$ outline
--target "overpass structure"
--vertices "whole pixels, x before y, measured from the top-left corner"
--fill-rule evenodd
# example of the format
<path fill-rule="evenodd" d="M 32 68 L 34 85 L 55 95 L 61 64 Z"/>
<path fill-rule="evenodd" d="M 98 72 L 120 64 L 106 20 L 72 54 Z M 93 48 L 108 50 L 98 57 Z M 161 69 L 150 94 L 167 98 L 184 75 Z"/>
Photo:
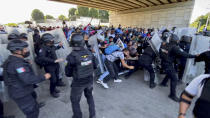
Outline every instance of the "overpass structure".
<path fill-rule="evenodd" d="M 179 27 L 188 27 L 190 23 L 192 14 L 193 14 L 195 3 L 196 0 L 50 0 L 50 1 L 54 1 L 67 3 L 72 4 L 89 7 L 107 10 L 111 11 L 110 12 L 110 25 L 118 26 L 120 24 L 125 27 L 135 27 L 154 28 L 167 27 L 169 28 L 174 26 Z"/>

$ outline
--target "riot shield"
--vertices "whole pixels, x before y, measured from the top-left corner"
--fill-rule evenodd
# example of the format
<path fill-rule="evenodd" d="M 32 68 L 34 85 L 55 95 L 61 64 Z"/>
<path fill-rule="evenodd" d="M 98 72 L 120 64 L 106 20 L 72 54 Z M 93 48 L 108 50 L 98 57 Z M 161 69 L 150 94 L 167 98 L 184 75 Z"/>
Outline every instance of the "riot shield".
<path fill-rule="evenodd" d="M 2 80 L 1 82 L 0 80 L 0 99 L 4 102 L 10 101 L 9 100 L 8 93 L 7 92 L 7 88 Z M 1 58 L 2 60 L 1 59 L 2 63 L 7 59 L 10 54 L 10 51 L 7 50 L 7 44 L 0 44 L 0 57 L 3 57 Z"/>
<path fill-rule="evenodd" d="M 0 44 L 8 44 L 9 40 L 8 42 L 8 34 L 0 34 Z"/>
<path fill-rule="evenodd" d="M 204 73 L 205 69 L 204 70 L 205 66 L 205 63 L 203 62 L 196 63 L 195 64 L 194 59 L 188 59 L 186 65 L 183 77 L 183 82 L 189 82 L 194 78 L 199 75 Z M 208 50 L 210 46 L 210 37 L 206 37 L 201 35 L 195 35 L 193 38 L 190 49 L 190 54 L 199 54 Z"/>
<path fill-rule="evenodd" d="M 50 31 L 44 33 L 49 33 L 53 35 L 55 38 L 55 45 L 57 45 L 61 42 L 63 43 L 63 47 L 60 49 L 56 51 L 57 58 L 61 58 L 66 59 L 67 56 L 71 53 L 72 49 L 73 48 L 69 47 L 69 44 L 65 37 L 64 33 L 63 33 L 62 29 L 57 29 Z M 58 76 L 62 77 L 61 76 L 66 78 L 65 74 L 65 70 L 66 62 L 62 62 L 58 63 L 60 64 L 60 75 Z M 43 32 L 42 35 L 44 34 Z"/>
<path fill-rule="evenodd" d="M 152 39 L 148 41 L 148 42 L 154 51 L 155 53 L 159 53 L 159 50 L 161 46 L 162 41 L 158 34 L 159 33 L 155 33 L 152 38 Z"/>
<path fill-rule="evenodd" d="M 176 28 L 175 32 L 173 33 L 176 34 L 179 38 L 179 39 L 184 35 L 192 37 L 195 36 L 196 31 L 197 32 L 196 28 Z"/>
<path fill-rule="evenodd" d="M 97 42 L 98 38 L 97 35 L 93 35 L 95 36 L 91 36 L 89 39 L 89 41 L 88 41 L 92 48 L 95 52 L 96 57 L 98 61 L 101 73 L 104 73 L 104 64 L 101 62 L 103 62 L 100 54 L 99 46 L 98 45 L 98 40 Z"/>

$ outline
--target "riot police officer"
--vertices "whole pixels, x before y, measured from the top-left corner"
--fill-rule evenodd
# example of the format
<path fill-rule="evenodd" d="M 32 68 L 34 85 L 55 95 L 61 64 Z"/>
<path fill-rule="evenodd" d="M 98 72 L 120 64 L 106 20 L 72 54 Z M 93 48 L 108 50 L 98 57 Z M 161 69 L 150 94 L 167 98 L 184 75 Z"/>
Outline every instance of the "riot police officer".
<path fill-rule="evenodd" d="M 7 47 L 7 49 L 13 54 L 8 57 L 8 58 L 3 65 L 3 76 L 6 86 L 8 86 L 8 91 L 10 98 L 12 98 L 18 106 L 26 116 L 28 118 L 38 118 L 39 113 L 39 109 L 38 104 L 36 100 L 33 95 L 34 95 L 34 88 L 33 84 L 36 84 L 50 78 L 51 75 L 47 73 L 48 74 L 36 76 L 33 71 L 31 66 L 28 61 L 24 60 L 24 58 L 28 57 L 30 54 L 29 50 L 27 49 L 28 45 L 27 43 L 22 41 L 18 39 L 13 39 L 15 40 L 10 41 Z"/>
<path fill-rule="evenodd" d="M 89 117 L 91 118 L 95 118 L 95 106 L 93 97 L 92 93 L 93 89 L 93 73 L 95 68 L 96 70 L 96 65 L 94 56 L 88 50 L 84 48 L 85 44 L 85 42 L 83 36 L 80 34 L 77 33 L 72 35 L 70 43 L 70 46 L 73 47 L 73 51 L 68 55 L 67 60 L 67 65 L 65 69 L 66 76 L 71 77 L 73 77 L 73 80 L 71 86 L 71 97 L 70 97 L 72 105 L 73 113 L 73 117 L 71 118 L 82 118 L 82 113 L 80 107 L 80 102 L 83 91 L 84 93 L 84 94 L 87 99 L 87 100 L 89 107 L 89 113 L 90 111 Z"/>
<path fill-rule="evenodd" d="M 210 106 L 210 85 L 210 51 L 205 51 L 207 52 L 202 53 L 197 57 L 196 57 L 195 61 L 198 62 L 204 61 L 205 63 L 205 74 L 199 76 L 194 79 L 193 80 L 185 89 L 181 95 L 180 99 L 180 103 L 179 118 L 185 118 L 186 116 L 186 112 L 189 107 L 191 104 L 192 99 L 196 96 L 198 97 L 197 101 L 196 101 L 193 113 L 196 118 L 209 118 L 210 116 L 209 110 Z"/>
<path fill-rule="evenodd" d="M 174 64 L 175 60 L 177 57 L 194 58 L 197 56 L 193 55 L 192 55 L 185 52 L 178 46 L 179 40 L 178 36 L 174 34 L 170 34 L 169 36 L 168 34 L 170 42 L 169 43 L 169 47 L 168 51 L 164 52 L 167 53 L 167 58 L 163 64 L 162 65 L 166 73 L 166 76 L 161 83 L 161 85 L 166 86 L 169 79 L 171 80 L 171 84 L 170 88 L 171 86 L 169 97 L 170 98 L 178 103 L 179 99 L 176 95 L 176 89 L 178 78 L 176 74 L 176 69 L 175 71 Z"/>
<path fill-rule="evenodd" d="M 149 46 L 144 50 L 144 51 L 142 55 L 140 56 L 139 61 L 139 65 L 144 68 L 149 72 L 150 76 L 150 88 L 155 88 L 156 86 L 155 81 L 154 83 L 155 79 L 155 74 L 152 64 L 156 57 L 156 55 L 152 48 Z"/>
<path fill-rule="evenodd" d="M 60 96 L 59 95 L 60 92 L 57 88 L 56 90 L 56 86 L 59 80 L 59 67 L 60 69 L 59 62 L 63 62 L 63 59 L 57 59 L 56 50 L 60 49 L 62 47 L 62 43 L 60 43 L 58 47 L 54 46 L 54 39 L 55 37 L 49 33 L 44 33 L 41 38 L 44 42 L 44 44 L 40 50 L 38 56 L 41 63 L 43 63 L 44 67 L 44 68 L 46 72 L 51 74 L 50 85 L 50 92 L 51 96 L 56 98 Z"/>

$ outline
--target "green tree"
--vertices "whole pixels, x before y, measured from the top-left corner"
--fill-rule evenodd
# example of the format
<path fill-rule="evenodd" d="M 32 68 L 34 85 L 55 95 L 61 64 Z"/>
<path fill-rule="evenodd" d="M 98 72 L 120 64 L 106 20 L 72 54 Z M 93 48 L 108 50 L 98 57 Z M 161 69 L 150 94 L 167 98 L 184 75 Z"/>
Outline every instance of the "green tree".
<path fill-rule="evenodd" d="M 38 9 L 34 9 L 31 14 L 33 20 L 37 22 L 44 22 L 44 16 L 43 12 Z"/>
<path fill-rule="evenodd" d="M 54 17 L 50 15 L 46 15 L 45 18 L 46 19 L 54 19 Z"/>
<path fill-rule="evenodd" d="M 13 27 L 17 27 L 19 25 L 15 23 L 9 23 L 5 25 L 8 25 L 6 26 Z"/>
<path fill-rule="evenodd" d="M 102 19 L 109 19 L 109 15 L 108 11 L 104 10 L 99 10 L 99 18 Z"/>
<path fill-rule="evenodd" d="M 200 16 L 191 24 L 189 25 L 192 27 L 198 28 L 200 24 L 200 26 L 201 26 L 199 30 L 199 31 L 203 31 L 204 26 L 205 27 L 207 20 L 209 14 L 210 17 L 210 13 L 206 13 L 208 14 Z M 209 21 L 207 25 L 207 29 L 210 30 L 209 27 L 210 29 L 210 18 Z"/>
<path fill-rule="evenodd" d="M 89 13 L 89 17 L 98 18 L 98 10 L 94 8 L 90 8 Z"/>
<path fill-rule="evenodd" d="M 78 16 L 84 16 L 85 17 L 89 15 L 89 8 L 87 7 L 78 6 L 77 8 L 77 12 L 76 12 Z"/>
<path fill-rule="evenodd" d="M 58 19 L 63 21 L 67 21 L 68 19 L 66 16 L 62 15 L 61 14 L 58 18 Z"/>
<path fill-rule="evenodd" d="M 69 9 L 69 12 L 68 17 L 70 18 L 74 16 L 75 16 L 76 11 L 77 9 L 76 8 L 73 8 Z"/>

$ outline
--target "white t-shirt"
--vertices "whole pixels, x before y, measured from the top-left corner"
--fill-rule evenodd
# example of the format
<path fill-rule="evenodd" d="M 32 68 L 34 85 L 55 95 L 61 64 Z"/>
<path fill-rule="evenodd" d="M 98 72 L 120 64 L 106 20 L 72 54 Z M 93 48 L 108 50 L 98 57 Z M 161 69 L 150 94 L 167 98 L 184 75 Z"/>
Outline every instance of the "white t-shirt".
<path fill-rule="evenodd" d="M 113 62 L 117 60 L 118 59 L 125 59 L 124 54 L 122 51 L 116 51 L 111 54 L 109 55 L 106 55 L 106 57 L 109 61 Z"/>
<path fill-rule="evenodd" d="M 192 80 L 192 81 L 185 89 L 185 91 L 194 96 L 200 97 L 201 94 L 203 89 L 203 85 L 201 85 L 201 82 L 205 79 L 209 77 L 210 77 L 210 74 L 203 74 L 199 76 Z"/>

